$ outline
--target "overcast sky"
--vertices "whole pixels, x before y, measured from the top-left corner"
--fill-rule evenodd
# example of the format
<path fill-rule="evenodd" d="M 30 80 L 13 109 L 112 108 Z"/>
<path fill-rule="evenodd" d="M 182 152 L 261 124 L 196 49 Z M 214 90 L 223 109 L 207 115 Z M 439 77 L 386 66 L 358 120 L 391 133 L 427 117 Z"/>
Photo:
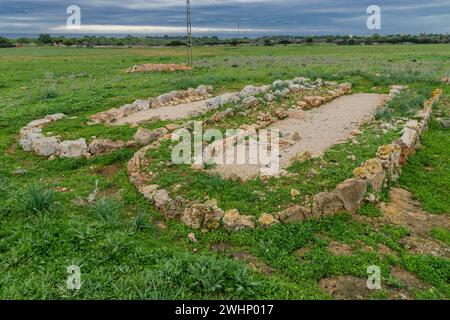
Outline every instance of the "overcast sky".
<path fill-rule="evenodd" d="M 410 33 L 443 33 L 450 32 L 450 0 L 332 0 L 191 0 L 193 25 L 195 35 L 234 35 L 239 17 L 243 35 L 278 34 L 296 34 L 300 35 L 321 34 L 352 34 L 356 35 L 376 33 L 387 34 Z M 65 28 L 68 15 L 65 11 L 69 5 L 78 5 L 81 9 L 81 17 L 82 29 L 76 32 L 88 34 L 143 34 L 154 35 L 183 33 L 185 29 L 185 0 L 52 0 L 0 0 L 0 35 L 27 34 L 31 35 L 44 32 L 58 34 L 70 32 Z M 382 20 L 382 29 L 373 31 L 367 28 L 366 21 L 369 16 L 366 12 L 368 5 L 377 5 L 381 8 Z"/>

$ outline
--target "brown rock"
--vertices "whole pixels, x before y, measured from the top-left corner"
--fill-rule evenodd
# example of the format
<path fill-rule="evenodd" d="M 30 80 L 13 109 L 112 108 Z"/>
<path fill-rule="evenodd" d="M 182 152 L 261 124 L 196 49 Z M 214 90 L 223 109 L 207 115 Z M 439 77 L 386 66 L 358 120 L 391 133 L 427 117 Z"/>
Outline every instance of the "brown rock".
<path fill-rule="evenodd" d="M 139 128 L 133 138 L 135 141 L 141 145 L 147 145 L 161 138 L 166 134 L 168 133 L 167 129 L 163 128 L 161 128 L 151 131 L 143 128 Z"/>
<path fill-rule="evenodd" d="M 312 216 L 311 209 L 298 205 L 289 208 L 277 214 L 276 217 L 279 220 L 284 224 L 287 224 L 299 221 L 302 221 L 311 217 Z"/>
<path fill-rule="evenodd" d="M 340 212 L 344 210 L 344 205 L 335 192 L 323 192 L 316 195 L 313 200 L 313 207 L 312 212 L 314 217 L 328 216 L 333 215 Z"/>
<path fill-rule="evenodd" d="M 349 211 L 350 213 L 354 213 L 360 207 L 363 202 L 365 194 L 367 191 L 367 181 L 360 179 L 348 179 L 342 183 L 337 186 L 335 191 L 337 196 L 341 200 L 344 205 L 345 209 Z"/>
<path fill-rule="evenodd" d="M 88 147 L 89 149 L 89 153 L 94 156 L 110 152 L 113 150 L 118 149 L 125 148 L 127 144 L 123 141 L 114 141 L 107 139 L 95 139 L 90 143 Z"/>

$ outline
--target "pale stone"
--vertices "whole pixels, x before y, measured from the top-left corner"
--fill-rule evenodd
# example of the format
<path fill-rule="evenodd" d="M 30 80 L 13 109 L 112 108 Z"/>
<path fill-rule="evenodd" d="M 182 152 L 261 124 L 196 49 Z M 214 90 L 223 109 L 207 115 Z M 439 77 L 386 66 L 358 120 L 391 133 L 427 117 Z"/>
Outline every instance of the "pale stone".
<path fill-rule="evenodd" d="M 262 214 L 258 220 L 259 224 L 264 228 L 266 228 L 279 223 L 279 221 L 274 218 L 273 215 L 269 214 Z"/>
<path fill-rule="evenodd" d="M 79 158 L 88 154 L 88 147 L 84 138 L 80 138 L 80 139 L 72 141 L 70 140 L 64 141 L 60 143 L 58 150 L 59 154 L 61 158 Z"/>
<path fill-rule="evenodd" d="M 238 210 L 234 209 L 226 212 L 223 218 L 223 223 L 225 227 L 228 231 L 235 230 L 239 230 L 247 228 L 254 228 L 255 226 L 255 218 L 252 216 L 248 216 L 240 215 Z"/>
<path fill-rule="evenodd" d="M 34 140 L 32 144 L 33 151 L 34 151 L 36 155 L 44 157 L 48 157 L 56 153 L 59 147 L 59 141 L 54 137 L 42 137 Z"/>

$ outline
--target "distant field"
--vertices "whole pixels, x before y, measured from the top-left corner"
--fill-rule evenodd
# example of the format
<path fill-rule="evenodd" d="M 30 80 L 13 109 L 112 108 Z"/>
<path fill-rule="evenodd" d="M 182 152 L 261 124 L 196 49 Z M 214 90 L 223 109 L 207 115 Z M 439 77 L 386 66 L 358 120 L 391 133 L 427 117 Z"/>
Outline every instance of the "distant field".
<path fill-rule="evenodd" d="M 438 86 L 445 91 L 439 107 L 440 115 L 448 117 L 450 86 L 441 84 L 440 77 L 450 76 L 450 45 L 396 45 L 358 46 L 301 45 L 265 47 L 202 47 L 194 49 L 195 70 L 170 73 L 125 73 L 125 69 L 137 64 L 152 63 L 185 63 L 186 51 L 181 48 L 130 49 L 52 48 L 26 48 L 0 49 L 0 299 L 182 299 L 322 299 L 331 298 L 318 287 L 320 279 L 331 276 L 350 275 L 365 278 L 367 265 L 380 265 L 390 286 L 402 289 L 402 284 L 388 274 L 392 266 L 401 266 L 426 282 L 429 288 L 414 292 L 414 298 L 450 299 L 450 259 L 421 255 L 410 255 L 400 243 L 408 232 L 401 227 L 377 228 L 370 224 L 355 221 L 347 213 L 323 220 L 276 226 L 268 230 L 256 229 L 229 234 L 223 230 L 197 235 L 200 241 L 191 245 L 186 237 L 190 230 L 179 222 L 171 221 L 163 231 L 155 225 L 162 217 L 129 183 L 125 165 L 137 149 L 127 149 L 87 160 L 61 159 L 48 161 L 21 150 L 16 140 L 19 129 L 31 121 L 58 112 L 74 118 L 55 123 L 45 129 L 68 139 L 97 137 L 129 140 L 136 130 L 128 127 L 87 126 L 88 116 L 132 101 L 203 84 L 213 85 L 216 93 L 240 89 L 249 84 L 260 85 L 298 76 L 353 83 L 353 92 L 387 93 L 391 84 L 407 84 L 419 95 L 427 95 Z M 434 119 L 423 141 L 424 146 L 411 161 L 397 185 L 411 191 L 428 212 L 449 215 L 450 147 L 449 132 Z M 201 177 L 192 180 L 186 193 L 193 197 L 205 193 L 218 197 L 225 209 L 237 208 L 258 216 L 261 210 L 274 212 L 279 204 L 290 202 L 291 181 L 281 180 L 273 184 L 275 191 L 259 208 L 249 204 L 255 198 L 253 191 L 263 188 L 258 182 L 247 185 Z M 326 166 L 319 176 L 322 182 L 311 186 L 299 181 L 297 187 L 305 196 L 334 185 L 345 177 L 353 164 L 345 160 L 351 147 L 361 162 L 375 153 L 379 143 L 392 141 L 397 132 L 392 132 L 375 142 L 369 134 L 365 138 L 368 146 L 338 146 L 325 155 L 326 160 L 342 163 L 341 168 Z M 120 221 L 112 226 L 98 222 L 91 207 L 77 205 L 77 198 L 86 198 L 91 192 L 99 179 L 100 196 L 117 198 Z M 29 202 L 33 195 L 28 186 L 36 183 L 55 190 L 55 205 L 51 212 L 37 213 L 30 209 Z M 74 264 L 82 267 L 83 290 L 73 292 L 66 289 L 66 267 Z M 339 241 L 355 248 L 352 256 L 334 256 L 327 249 L 332 241 Z M 256 272 L 230 256 L 243 254 L 255 259 L 257 265 L 269 268 L 271 272 Z M 361 242 L 376 249 L 381 245 L 387 246 L 396 253 L 387 257 L 373 251 L 360 250 Z M 161 178 L 161 184 L 172 183 L 181 177 L 176 170 Z M 292 169 L 304 173 L 318 164 L 312 161 Z M 435 238 L 448 242 L 448 230 L 434 230 Z M 389 299 L 389 292 L 375 292 L 370 298 Z M 226 246 L 226 253 L 211 250 L 212 245 Z M 360 214 L 379 214 L 373 208 L 365 207 Z M 144 218 L 143 227 L 136 228 L 136 215 Z M 305 247 L 309 250 L 301 259 L 296 254 L 298 250 Z"/>

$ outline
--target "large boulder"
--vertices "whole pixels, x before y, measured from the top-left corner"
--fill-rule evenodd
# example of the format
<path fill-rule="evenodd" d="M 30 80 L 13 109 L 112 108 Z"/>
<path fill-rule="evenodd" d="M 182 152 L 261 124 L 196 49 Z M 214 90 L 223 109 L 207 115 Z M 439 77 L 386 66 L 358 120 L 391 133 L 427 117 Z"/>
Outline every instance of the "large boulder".
<path fill-rule="evenodd" d="M 71 141 L 71 140 L 64 141 L 59 144 L 59 146 L 58 151 L 61 158 L 79 158 L 84 156 L 88 156 L 90 155 L 88 152 L 88 147 L 84 138 L 79 138 L 81 139 Z"/>
<path fill-rule="evenodd" d="M 335 192 L 338 197 L 344 205 L 345 209 L 351 213 L 355 213 L 358 208 L 360 207 L 364 200 L 365 195 L 367 191 L 368 184 L 366 180 L 360 179 L 348 179 L 336 187 Z"/>
<path fill-rule="evenodd" d="M 28 151 L 32 151 L 33 149 L 33 145 L 35 140 L 40 139 L 46 137 L 40 132 L 43 131 L 39 128 L 27 128 L 27 130 L 23 129 L 22 128 L 19 140 L 19 143 L 23 150 Z"/>
<path fill-rule="evenodd" d="M 89 153 L 94 156 L 110 152 L 117 149 L 121 149 L 126 147 L 126 143 L 125 142 L 120 140 L 118 141 L 114 141 L 107 139 L 94 139 L 89 145 Z"/>
<path fill-rule="evenodd" d="M 41 137 L 34 140 L 32 146 L 33 150 L 37 156 L 48 157 L 56 153 L 58 150 L 60 144 L 58 140 L 54 137 Z"/>
<path fill-rule="evenodd" d="M 168 133 L 167 129 L 163 128 L 161 128 L 151 131 L 143 128 L 139 128 L 135 134 L 133 138 L 138 144 L 143 145 L 147 145 L 154 142 L 159 139 L 163 137 L 164 135 Z"/>
<path fill-rule="evenodd" d="M 345 209 L 343 203 L 335 192 L 323 192 L 316 195 L 313 200 L 313 207 L 312 212 L 314 217 L 330 216 L 343 211 Z"/>
<path fill-rule="evenodd" d="M 223 218 L 223 222 L 224 226 L 228 231 L 245 229 L 246 228 L 255 228 L 255 218 L 252 216 L 248 216 L 240 215 L 238 210 L 234 209 L 226 212 Z"/>

